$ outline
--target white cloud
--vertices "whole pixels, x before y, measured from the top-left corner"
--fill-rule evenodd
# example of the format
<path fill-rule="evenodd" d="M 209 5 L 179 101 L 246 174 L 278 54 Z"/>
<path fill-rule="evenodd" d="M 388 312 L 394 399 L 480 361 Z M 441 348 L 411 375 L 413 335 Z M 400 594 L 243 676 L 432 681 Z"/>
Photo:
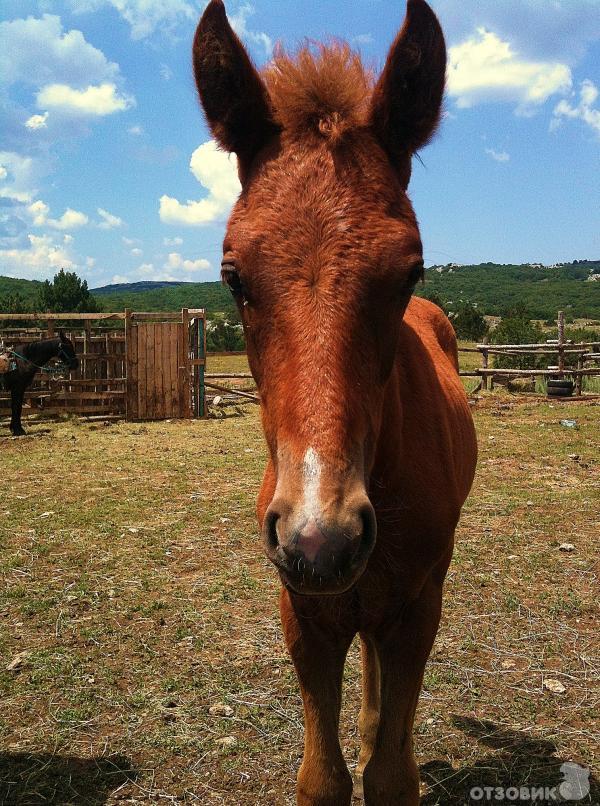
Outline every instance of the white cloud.
<path fill-rule="evenodd" d="M 104 83 L 97 86 L 90 85 L 86 89 L 78 90 L 64 84 L 51 84 L 42 88 L 37 95 L 37 104 L 39 108 L 51 108 L 69 114 L 85 116 L 104 116 L 127 109 L 134 104 L 134 99 L 129 96 L 119 94 L 114 83 Z"/>
<path fill-rule="evenodd" d="M 98 224 L 98 228 L 106 230 L 120 227 L 123 225 L 123 221 L 119 216 L 114 215 L 102 208 L 97 208 L 98 213 L 103 220 Z"/>
<path fill-rule="evenodd" d="M 14 200 L 23 203 L 28 203 L 34 198 L 37 192 L 36 186 L 39 179 L 44 172 L 42 164 L 39 160 L 10 151 L 0 151 L 0 166 L 3 170 L 0 179 L 4 183 L 0 187 L 0 197 Z"/>
<path fill-rule="evenodd" d="M 134 136 L 139 136 L 143 134 L 143 129 L 144 128 L 139 125 L 135 125 L 127 129 L 129 134 L 130 134 Z"/>
<path fill-rule="evenodd" d="M 52 238 L 48 235 L 36 236 L 29 233 L 28 238 L 30 245 L 28 249 L 0 249 L 0 263 L 3 267 L 3 272 L 12 273 L 16 276 L 35 279 L 52 275 L 56 269 L 65 268 L 73 268 L 76 264 L 66 245 L 59 245 L 53 242 Z"/>
<path fill-rule="evenodd" d="M 573 119 L 579 119 L 588 125 L 600 136 L 600 109 L 593 107 L 599 96 L 599 90 L 591 80 L 587 79 L 581 83 L 579 94 L 579 103 L 575 105 L 566 100 L 560 101 L 554 110 L 551 125 L 552 130 L 556 129 L 560 124 L 564 118 Z"/>
<path fill-rule="evenodd" d="M 435 8 L 449 43 L 461 42 L 479 25 L 497 33 L 501 38 L 511 42 L 520 52 L 530 57 L 552 61 L 559 60 L 572 66 L 582 58 L 589 44 L 595 42 L 600 36 L 600 0 L 436 0 Z"/>
<path fill-rule="evenodd" d="M 45 112 L 43 115 L 35 114 L 30 117 L 24 124 L 27 128 L 34 130 L 46 128 L 47 124 L 48 112 Z"/>
<path fill-rule="evenodd" d="M 41 200 L 37 200 L 28 206 L 28 211 L 33 218 L 33 222 L 34 226 L 44 226 L 46 223 L 50 207 Z"/>
<path fill-rule="evenodd" d="M 266 57 L 270 57 L 273 50 L 273 43 L 270 37 L 266 33 L 253 31 L 249 30 L 247 26 L 247 19 L 255 13 L 255 8 L 251 5 L 247 3 L 240 6 L 236 13 L 228 15 L 229 22 L 234 30 L 245 43 L 253 44 L 261 48 Z"/>
<path fill-rule="evenodd" d="M 501 163 L 505 163 L 510 160 L 510 156 L 507 152 L 503 151 L 499 152 L 492 148 L 485 148 L 485 153 L 487 154 L 494 160 Z"/>
<path fill-rule="evenodd" d="M 183 239 L 179 237 L 172 237 L 174 238 L 165 237 L 163 240 L 163 244 L 168 247 L 178 246 L 183 244 Z"/>
<path fill-rule="evenodd" d="M 143 250 L 137 247 L 133 247 L 135 248 L 131 249 L 130 254 L 135 257 L 139 257 L 143 254 Z"/>
<path fill-rule="evenodd" d="M 67 209 L 59 219 L 49 219 L 47 224 L 56 229 L 63 230 L 76 228 L 87 225 L 89 219 L 85 214 L 67 207 Z"/>
<path fill-rule="evenodd" d="M 173 275 L 163 271 L 157 270 L 152 263 L 142 263 L 137 270 L 137 276 L 144 280 L 155 281 L 171 281 L 173 282 L 181 279 Z"/>
<path fill-rule="evenodd" d="M 70 0 L 72 10 L 79 13 L 93 11 L 103 6 L 110 5 L 115 9 L 130 26 L 132 39 L 137 40 L 143 39 L 154 33 L 157 28 L 162 32 L 171 32 L 177 24 L 185 20 L 196 20 L 197 14 L 195 8 L 184 0 Z"/>
<path fill-rule="evenodd" d="M 163 268 L 167 270 L 175 270 L 182 269 L 187 272 L 205 271 L 211 268 L 211 263 L 207 260 L 202 258 L 195 260 L 184 259 L 181 254 L 174 252 L 168 255 L 168 258 Z"/>
<path fill-rule="evenodd" d="M 141 244 L 141 241 L 138 239 L 133 239 L 123 236 L 122 237 L 122 242 L 123 242 L 125 246 L 132 247 L 136 245 Z"/>
<path fill-rule="evenodd" d="M 34 226 L 47 226 L 59 230 L 69 230 L 81 227 L 87 225 L 89 222 L 87 215 L 68 207 L 59 219 L 55 219 L 49 218 L 50 207 L 41 200 L 37 200 L 28 206 L 27 210 L 32 217 Z"/>
<path fill-rule="evenodd" d="M 351 43 L 355 45 L 366 45 L 374 43 L 374 36 L 370 33 L 365 33 L 363 34 L 359 34 L 351 38 Z"/>
<path fill-rule="evenodd" d="M 59 16 L 46 14 L 40 19 L 33 18 L 17 19 L 0 23 L 0 40 L 4 44 L 0 50 L 0 74 L 6 84 L 21 82 L 38 87 L 50 83 L 63 83 L 76 86 L 116 79 L 119 72 L 118 65 L 108 61 L 103 53 L 86 41 L 81 31 L 73 30 L 65 33 Z"/>
<path fill-rule="evenodd" d="M 458 107 L 466 108 L 482 102 L 497 101 L 517 102 L 519 111 L 525 112 L 546 102 L 552 95 L 565 93 L 572 85 L 571 71 L 567 65 L 557 62 L 529 61 L 521 57 L 512 48 L 510 43 L 501 39 L 493 32 L 478 27 L 476 35 L 449 49 L 449 57 L 447 86 L 449 94 L 455 98 Z"/>
<path fill-rule="evenodd" d="M 226 154 L 219 150 L 215 141 L 211 140 L 204 143 L 193 152 L 190 162 L 190 169 L 198 181 L 209 192 L 206 197 L 198 201 L 189 200 L 184 204 L 169 196 L 163 195 L 160 199 L 159 214 L 162 222 L 172 224 L 182 224 L 193 226 L 209 224 L 225 219 L 240 192 L 240 185 L 237 173 L 237 162 L 235 156 Z"/>
<path fill-rule="evenodd" d="M 170 81 L 173 76 L 173 72 L 167 64 L 163 63 L 160 66 L 160 74 L 161 78 L 165 81 Z"/>
<path fill-rule="evenodd" d="M 86 267 L 90 269 L 94 267 L 96 263 L 96 259 L 92 257 L 88 256 L 85 261 Z"/>
<path fill-rule="evenodd" d="M 110 285 L 111 284 L 125 284 L 129 282 L 129 280 L 126 276 L 117 274 L 116 274 L 112 277 Z"/>

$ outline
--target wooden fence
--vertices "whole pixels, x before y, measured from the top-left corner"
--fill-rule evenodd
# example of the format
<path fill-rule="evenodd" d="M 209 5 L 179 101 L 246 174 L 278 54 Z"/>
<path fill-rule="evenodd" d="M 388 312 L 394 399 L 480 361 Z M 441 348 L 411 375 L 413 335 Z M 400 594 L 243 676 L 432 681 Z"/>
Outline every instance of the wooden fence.
<path fill-rule="evenodd" d="M 592 377 L 600 375 L 600 342 L 590 342 L 574 343 L 565 339 L 564 330 L 564 312 L 558 312 L 558 339 L 536 344 L 493 344 L 484 343 L 471 347 L 459 347 L 459 352 L 468 353 L 479 353 L 482 357 L 482 366 L 472 371 L 459 371 L 462 377 L 480 377 L 482 390 L 492 389 L 495 382 L 499 382 L 504 379 L 523 378 L 572 378 L 574 383 L 574 391 L 579 397 L 582 393 L 582 382 L 584 377 Z M 547 356 L 556 356 L 558 362 L 551 367 L 522 369 L 512 368 L 502 368 L 490 366 L 490 356 L 523 356 L 522 355 Z M 567 360 L 576 359 L 574 366 Z"/>
<path fill-rule="evenodd" d="M 94 415 L 126 417 L 130 419 L 163 419 L 173 417 L 200 417 L 205 415 L 204 369 L 206 350 L 206 329 L 203 309 L 185 309 L 174 313 L 140 313 L 127 310 L 121 313 L 69 314 L 0 314 L 0 341 L 9 346 L 54 337 L 61 327 L 73 343 L 80 365 L 77 370 L 59 375 L 39 372 L 25 397 L 24 416 L 30 413 Z M 10 395 L 0 390 L 0 416 L 10 414 Z M 9 322 L 10 326 L 2 327 L 3 322 Z"/>
<path fill-rule="evenodd" d="M 472 370 L 461 370 L 459 374 L 463 377 L 481 378 L 480 384 L 475 391 L 493 389 L 494 383 L 500 384 L 504 381 L 522 377 L 534 379 L 547 377 L 573 378 L 575 395 L 582 396 L 582 381 L 584 377 L 600 376 L 600 342 L 572 343 L 564 338 L 564 313 L 558 312 L 558 340 L 536 344 L 481 344 L 471 347 L 459 347 L 459 353 L 476 353 L 482 355 L 482 366 Z M 261 402 L 252 384 L 252 375 L 247 372 L 226 372 L 216 373 L 206 372 L 206 387 L 210 392 L 210 403 L 216 400 L 226 403 Z M 511 369 L 490 366 L 490 357 L 499 356 L 515 356 L 532 354 L 536 356 L 545 355 L 558 357 L 554 368 Z M 210 369 L 210 356 L 244 355 L 244 352 L 217 352 L 209 355 L 208 369 Z M 576 359 L 576 365 L 571 367 L 569 359 Z M 236 388 L 240 384 L 244 385 L 244 389 Z"/>

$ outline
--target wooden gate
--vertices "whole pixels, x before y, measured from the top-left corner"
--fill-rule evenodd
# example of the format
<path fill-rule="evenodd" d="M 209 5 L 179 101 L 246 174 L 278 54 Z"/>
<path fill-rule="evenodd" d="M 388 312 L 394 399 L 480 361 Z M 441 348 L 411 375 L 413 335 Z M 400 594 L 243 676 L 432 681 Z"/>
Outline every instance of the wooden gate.
<path fill-rule="evenodd" d="M 157 420 L 173 418 L 187 418 L 204 415 L 203 385 L 204 355 L 204 316 L 190 316 L 189 310 L 183 309 L 179 321 L 155 321 L 172 317 L 164 314 L 145 315 L 126 313 L 127 377 L 127 420 Z"/>
<path fill-rule="evenodd" d="M 27 343 L 54 336 L 59 327 L 65 328 L 80 361 L 79 369 L 56 375 L 39 371 L 25 397 L 24 416 L 35 413 L 56 414 L 68 412 L 84 415 L 115 416 L 146 420 L 155 419 L 205 417 L 204 378 L 206 345 L 204 309 L 184 309 L 177 312 L 150 312 L 54 313 L 0 314 L 0 340 L 8 346 Z M 10 414 L 10 393 L 0 390 L 0 417 Z"/>

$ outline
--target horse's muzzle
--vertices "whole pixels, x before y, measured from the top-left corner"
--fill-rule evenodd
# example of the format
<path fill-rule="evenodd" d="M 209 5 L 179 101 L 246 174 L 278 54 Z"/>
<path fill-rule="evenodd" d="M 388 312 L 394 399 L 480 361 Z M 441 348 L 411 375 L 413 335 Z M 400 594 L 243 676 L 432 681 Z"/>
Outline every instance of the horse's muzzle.
<path fill-rule="evenodd" d="M 286 506 L 274 501 L 267 511 L 263 527 L 263 532 L 266 554 L 278 569 L 284 583 L 298 593 L 318 595 L 342 593 L 352 587 L 364 571 L 376 539 L 376 521 L 374 509 L 365 495 L 361 500 L 343 506 L 336 521 L 310 516 L 293 525 L 296 519 L 291 514 Z"/>

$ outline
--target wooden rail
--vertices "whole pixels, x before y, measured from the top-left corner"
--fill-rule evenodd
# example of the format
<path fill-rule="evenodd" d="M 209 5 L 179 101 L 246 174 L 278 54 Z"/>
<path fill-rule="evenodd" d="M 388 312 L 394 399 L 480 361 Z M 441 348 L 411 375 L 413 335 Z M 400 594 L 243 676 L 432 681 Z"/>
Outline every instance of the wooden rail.
<path fill-rule="evenodd" d="M 485 390 L 492 387 L 494 377 L 559 377 L 572 376 L 575 381 L 575 394 L 582 395 L 582 378 L 600 375 L 600 368 L 584 366 L 590 360 L 597 362 L 600 355 L 595 352 L 600 346 L 599 341 L 575 343 L 565 340 L 564 329 L 564 312 L 559 311 L 557 320 L 558 328 L 558 339 L 541 343 L 519 344 L 496 344 L 482 343 L 472 347 L 459 347 L 459 353 L 479 353 L 482 357 L 482 367 L 469 371 L 460 371 L 461 377 L 482 377 L 481 388 Z M 513 357 L 527 354 L 536 356 L 547 355 L 556 355 L 558 359 L 557 369 L 542 369 L 538 368 L 524 369 L 496 368 L 489 366 L 489 356 L 502 356 Z M 577 367 L 566 366 L 566 359 L 569 355 L 577 358 Z"/>

